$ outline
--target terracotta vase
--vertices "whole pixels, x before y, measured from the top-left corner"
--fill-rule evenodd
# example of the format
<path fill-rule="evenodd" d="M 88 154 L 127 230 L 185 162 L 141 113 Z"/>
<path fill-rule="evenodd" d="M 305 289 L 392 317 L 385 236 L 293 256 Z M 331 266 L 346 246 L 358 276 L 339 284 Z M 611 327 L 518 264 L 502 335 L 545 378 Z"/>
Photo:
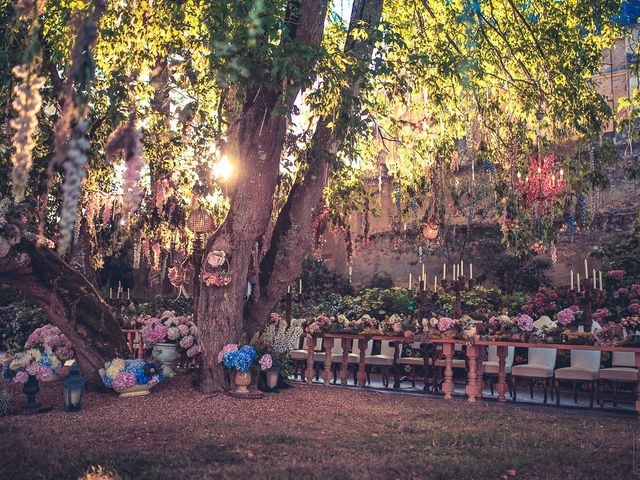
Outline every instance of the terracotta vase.
<path fill-rule="evenodd" d="M 237 371 L 234 376 L 234 380 L 236 387 L 236 393 L 241 394 L 248 394 L 249 392 L 248 387 L 251 382 L 251 376 L 250 372 L 243 372 Z"/>

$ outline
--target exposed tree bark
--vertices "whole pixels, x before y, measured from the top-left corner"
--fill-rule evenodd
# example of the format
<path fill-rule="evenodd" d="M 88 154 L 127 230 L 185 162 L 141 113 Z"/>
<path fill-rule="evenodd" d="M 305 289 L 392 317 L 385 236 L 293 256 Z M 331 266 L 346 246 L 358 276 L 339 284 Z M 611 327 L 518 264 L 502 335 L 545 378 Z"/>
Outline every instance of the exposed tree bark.
<path fill-rule="evenodd" d="M 40 305 L 47 315 L 51 323 L 59 328 L 73 343 L 80 369 L 90 384 L 100 384 L 98 369 L 102 368 L 105 362 L 117 357 L 128 358 L 129 354 L 127 345 L 118 323 L 113 316 L 110 308 L 101 298 L 93 286 L 85 277 L 63 261 L 59 255 L 45 247 L 36 247 L 34 243 L 25 239 L 16 247 L 17 255 L 0 258 L 0 283 L 5 284 L 30 297 Z"/>
<path fill-rule="evenodd" d="M 241 114 L 228 131 L 228 145 L 227 152 L 234 161 L 236 174 L 230 197 L 230 210 L 225 221 L 208 244 L 205 252 L 212 250 L 224 250 L 229 260 L 229 270 L 233 276 L 231 284 L 225 287 L 202 287 L 198 311 L 203 367 L 202 390 L 208 393 L 224 389 L 224 376 L 215 363 L 217 354 L 227 342 L 240 340 L 243 328 L 243 306 L 245 301 L 246 283 L 254 247 L 266 230 L 269 220 L 286 130 L 287 116 L 275 111 L 278 106 L 286 113 L 290 111 L 300 86 L 283 79 L 282 85 L 289 83 L 288 88 L 273 88 L 263 85 L 248 93 Z M 290 27 L 291 40 L 311 45 L 318 45 L 322 38 L 328 0 L 303 0 L 292 2 Z"/>
<path fill-rule="evenodd" d="M 346 131 L 344 127 L 350 113 L 353 99 L 357 98 L 375 45 L 371 39 L 355 40 L 351 33 L 354 28 L 375 27 L 381 19 L 383 0 L 355 0 L 352 7 L 352 13 L 344 52 L 355 58 L 361 68 L 351 73 L 342 101 L 342 107 L 337 118 L 325 116 L 319 119 L 308 153 L 308 166 L 303 179 L 298 181 L 293 187 L 275 225 L 269 248 L 261 262 L 259 276 L 259 290 L 253 295 L 245 328 L 250 334 L 263 328 L 269 317 L 270 313 L 283 296 L 286 288 L 300 273 L 303 261 L 310 248 L 312 224 L 322 208 L 323 192 L 335 161 L 339 146 L 343 140 Z"/>

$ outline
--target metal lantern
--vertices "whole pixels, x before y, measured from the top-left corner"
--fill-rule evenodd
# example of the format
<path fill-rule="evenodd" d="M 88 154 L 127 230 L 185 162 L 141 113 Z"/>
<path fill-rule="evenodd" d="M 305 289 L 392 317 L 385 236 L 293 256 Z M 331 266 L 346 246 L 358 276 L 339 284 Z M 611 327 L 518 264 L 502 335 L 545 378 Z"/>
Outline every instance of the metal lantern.
<path fill-rule="evenodd" d="M 188 228 L 195 234 L 205 234 L 213 231 L 214 227 L 214 221 L 213 217 L 210 213 L 205 210 L 201 208 L 197 208 L 191 212 L 188 218 L 187 223 Z"/>
<path fill-rule="evenodd" d="M 439 224 L 433 220 L 429 222 L 422 224 L 422 232 L 425 239 L 429 241 L 433 241 L 437 238 L 439 230 Z"/>
<path fill-rule="evenodd" d="M 85 378 L 80 373 L 80 369 L 75 361 L 69 370 L 69 374 L 62 380 L 64 383 L 64 410 L 67 412 L 71 412 L 80 411 L 85 382 Z"/>

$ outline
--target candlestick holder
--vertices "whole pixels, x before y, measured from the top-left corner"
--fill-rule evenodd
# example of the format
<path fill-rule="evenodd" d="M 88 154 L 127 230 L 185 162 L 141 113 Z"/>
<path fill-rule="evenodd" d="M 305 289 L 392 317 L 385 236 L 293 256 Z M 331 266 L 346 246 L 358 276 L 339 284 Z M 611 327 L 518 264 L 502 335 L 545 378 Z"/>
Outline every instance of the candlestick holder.
<path fill-rule="evenodd" d="M 606 293 L 602 290 L 594 289 L 590 282 L 586 281 L 581 292 L 577 292 L 576 290 L 569 290 L 569 297 L 572 303 L 573 304 L 582 307 L 583 314 L 582 321 L 585 332 L 590 333 L 592 328 L 593 318 L 592 320 L 593 311 L 593 307 L 599 304 L 604 300 Z"/>
<path fill-rule="evenodd" d="M 476 280 L 467 278 L 463 274 L 454 280 L 442 280 L 441 285 L 442 289 L 447 293 L 455 293 L 454 309 L 452 315 L 453 319 L 458 319 L 462 317 L 461 296 L 461 292 L 472 290 L 476 284 Z"/>
<path fill-rule="evenodd" d="M 416 299 L 418 303 L 417 315 L 417 319 L 420 320 L 427 317 L 428 313 L 428 306 L 437 304 L 438 294 L 434 291 L 424 290 L 424 284 L 422 280 L 419 283 L 419 290 Z"/>

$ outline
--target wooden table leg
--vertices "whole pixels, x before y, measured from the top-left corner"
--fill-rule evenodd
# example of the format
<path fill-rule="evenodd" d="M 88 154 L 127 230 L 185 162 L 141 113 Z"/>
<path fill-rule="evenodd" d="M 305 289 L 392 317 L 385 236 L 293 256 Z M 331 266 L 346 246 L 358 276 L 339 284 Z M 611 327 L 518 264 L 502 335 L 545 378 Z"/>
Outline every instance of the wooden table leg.
<path fill-rule="evenodd" d="M 310 385 L 313 383 L 314 371 L 314 354 L 316 343 L 316 338 L 311 336 L 308 340 L 307 368 L 305 373 L 307 384 Z"/>
<path fill-rule="evenodd" d="M 453 359 L 453 353 L 454 345 L 451 343 L 443 343 L 443 354 L 445 361 L 445 367 L 443 389 L 445 399 L 451 399 L 453 391 L 454 386 L 453 381 L 453 369 L 452 365 Z"/>
<path fill-rule="evenodd" d="M 506 401 L 506 393 L 507 389 L 506 376 L 506 359 L 508 352 L 508 347 L 504 346 L 498 346 L 497 348 L 498 364 L 499 368 L 497 389 L 498 395 L 498 401 L 502 402 Z"/>
<path fill-rule="evenodd" d="M 478 347 L 474 345 L 467 345 L 468 370 L 466 390 L 467 398 L 469 402 L 475 402 L 477 393 L 477 365 Z"/>
<path fill-rule="evenodd" d="M 349 372 L 348 371 L 349 362 L 348 361 L 349 351 L 351 348 L 352 340 L 347 338 L 342 338 L 342 350 L 343 348 L 342 362 L 340 374 L 341 381 L 341 385 L 347 385 Z"/>
<path fill-rule="evenodd" d="M 395 342 L 394 349 L 394 362 L 392 367 L 394 376 L 394 380 L 393 389 L 399 389 L 401 385 L 401 374 L 404 371 L 403 366 L 398 363 L 401 353 L 400 349 L 402 349 L 404 345 L 399 342 Z"/>
<path fill-rule="evenodd" d="M 636 352 L 636 367 L 638 370 L 638 383 L 636 386 L 636 412 L 640 414 L 640 352 Z"/>
<path fill-rule="evenodd" d="M 359 353 L 359 364 L 358 377 L 357 375 L 358 381 L 358 387 L 365 387 L 366 383 L 366 367 L 365 360 L 366 352 L 368 341 L 367 339 L 359 339 L 358 344 L 360 352 Z"/>
<path fill-rule="evenodd" d="M 425 348 L 421 348 L 421 354 L 423 358 L 424 378 L 424 384 L 423 391 L 428 392 L 429 390 L 429 379 L 433 377 L 433 382 L 432 386 L 431 393 L 437 393 L 435 375 L 432 375 L 435 367 L 435 357 Z M 432 365 L 428 365 L 431 359 Z"/>
<path fill-rule="evenodd" d="M 484 346 L 478 346 L 477 349 L 478 354 L 477 359 L 477 392 L 476 394 L 477 398 L 483 398 L 484 378 L 483 374 L 484 364 L 483 366 L 484 358 Z"/>
<path fill-rule="evenodd" d="M 325 354 L 324 363 L 324 370 L 323 375 L 324 381 L 324 385 L 328 387 L 331 383 L 332 371 L 331 373 L 332 357 L 332 351 L 334 343 L 334 338 L 325 338 L 324 341 Z"/>

